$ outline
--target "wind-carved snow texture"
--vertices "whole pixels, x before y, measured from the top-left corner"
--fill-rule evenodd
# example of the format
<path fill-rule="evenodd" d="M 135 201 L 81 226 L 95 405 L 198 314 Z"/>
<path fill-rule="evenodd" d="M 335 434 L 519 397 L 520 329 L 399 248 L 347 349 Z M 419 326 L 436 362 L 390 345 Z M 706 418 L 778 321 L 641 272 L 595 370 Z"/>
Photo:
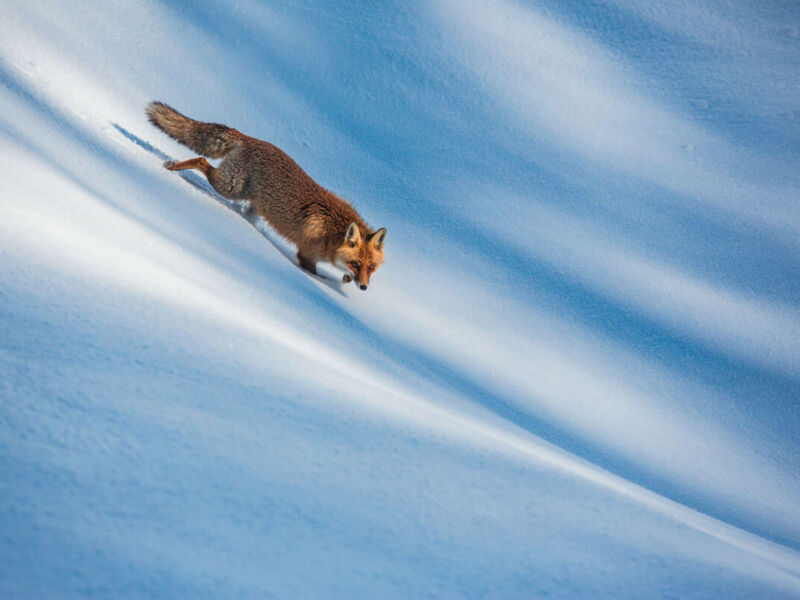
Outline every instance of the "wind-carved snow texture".
<path fill-rule="evenodd" d="M 0 597 L 510 598 L 565 597 L 797 598 L 800 594 L 800 247 L 800 171 L 799 10 L 793 6 L 743 2 L 580 2 L 284 3 L 137 2 L 77 5 L 45 1 L 5 6 L 0 35 Z M 323 185 L 350 199 L 372 226 L 387 226 L 386 260 L 366 293 L 300 271 L 290 246 L 246 208 L 220 199 L 199 174 L 164 170 L 161 162 L 193 155 L 147 123 L 143 107 L 158 98 L 193 118 L 222 123 L 279 145 Z"/>

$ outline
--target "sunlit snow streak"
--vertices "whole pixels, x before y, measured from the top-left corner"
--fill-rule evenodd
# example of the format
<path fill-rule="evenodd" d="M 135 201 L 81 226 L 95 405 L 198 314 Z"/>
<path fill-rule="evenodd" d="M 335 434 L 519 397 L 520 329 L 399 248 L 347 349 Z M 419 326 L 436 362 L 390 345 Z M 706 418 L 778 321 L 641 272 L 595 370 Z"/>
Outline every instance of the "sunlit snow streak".
<path fill-rule="evenodd" d="M 662 323 L 679 334 L 719 352 L 792 378 L 800 378 L 800 311 L 797 307 L 760 297 L 756 291 L 744 292 L 723 287 L 679 267 L 663 263 L 625 246 L 624 242 L 599 226 L 584 222 L 537 202 L 537 198 L 516 197 L 502 190 L 481 187 L 469 192 L 472 206 L 479 206 L 487 197 L 515 212 L 517 220 L 501 228 L 489 225 L 494 235 L 507 237 L 518 251 L 536 260 L 545 260 L 556 268 L 566 269 L 585 286 L 612 301 Z M 479 210 L 473 213 L 476 219 L 486 219 L 487 213 Z M 475 224 L 484 226 L 485 220 Z"/>
<path fill-rule="evenodd" d="M 765 158 L 747 154 L 666 105 L 655 101 L 647 82 L 625 58 L 594 40 L 590 33 L 562 23 L 538 5 L 531 7 L 511 0 L 489 3 L 467 3 L 443 0 L 436 3 L 444 31 L 453 32 L 453 54 L 503 113 L 530 132 L 531 136 L 572 152 L 579 158 L 637 178 L 643 178 L 687 197 L 689 202 L 703 202 L 724 213 L 762 224 L 796 246 L 800 223 L 796 192 L 799 182 L 793 173 L 789 186 L 754 180 L 738 170 L 744 165 L 767 165 Z"/>

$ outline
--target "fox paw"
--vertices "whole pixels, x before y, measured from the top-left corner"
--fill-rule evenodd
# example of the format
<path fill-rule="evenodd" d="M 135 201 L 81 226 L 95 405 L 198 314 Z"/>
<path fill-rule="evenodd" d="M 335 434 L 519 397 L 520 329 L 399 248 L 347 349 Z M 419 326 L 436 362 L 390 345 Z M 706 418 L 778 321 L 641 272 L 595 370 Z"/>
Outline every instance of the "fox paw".
<path fill-rule="evenodd" d="M 163 167 L 169 170 L 174 170 L 173 167 L 174 169 L 175 162 L 171 160 L 170 160 L 163 162 Z"/>
<path fill-rule="evenodd" d="M 351 282 L 353 279 L 352 275 L 346 274 L 342 276 L 342 283 L 345 284 Z"/>

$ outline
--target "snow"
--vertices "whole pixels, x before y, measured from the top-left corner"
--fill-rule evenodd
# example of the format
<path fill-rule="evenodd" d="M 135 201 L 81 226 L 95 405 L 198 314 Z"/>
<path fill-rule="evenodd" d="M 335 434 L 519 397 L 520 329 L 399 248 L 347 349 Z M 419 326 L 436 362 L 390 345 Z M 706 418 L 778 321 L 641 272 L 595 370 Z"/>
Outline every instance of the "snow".
<path fill-rule="evenodd" d="M 800 237 L 800 118 L 798 9 L 790 4 L 697 1 L 580 3 L 572 0 L 404 3 L 208 2 L 6 3 L 0 32 L 0 598 L 263 598 L 800 597 Z M 387 226 L 386 261 L 366 292 L 308 276 L 292 264 L 292 249 L 252 214 L 217 197 L 198 174 L 167 172 L 160 163 L 193 155 L 148 124 L 143 107 L 156 98 L 200 120 L 222 122 L 282 147 L 322 184 L 349 199 L 373 227 Z"/>

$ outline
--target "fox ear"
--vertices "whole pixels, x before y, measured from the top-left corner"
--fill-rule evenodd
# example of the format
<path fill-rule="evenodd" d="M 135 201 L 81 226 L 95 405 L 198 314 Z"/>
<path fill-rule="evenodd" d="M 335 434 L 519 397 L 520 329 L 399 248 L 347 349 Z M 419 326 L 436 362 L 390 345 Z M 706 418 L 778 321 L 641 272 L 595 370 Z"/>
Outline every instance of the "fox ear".
<path fill-rule="evenodd" d="M 374 232 L 370 237 L 370 241 L 376 250 L 381 250 L 383 246 L 387 232 L 386 228 L 382 228 Z"/>
<path fill-rule="evenodd" d="M 345 241 L 351 248 L 359 244 L 361 240 L 361 236 L 360 231 L 356 223 L 354 222 L 349 225 L 345 237 Z"/>

